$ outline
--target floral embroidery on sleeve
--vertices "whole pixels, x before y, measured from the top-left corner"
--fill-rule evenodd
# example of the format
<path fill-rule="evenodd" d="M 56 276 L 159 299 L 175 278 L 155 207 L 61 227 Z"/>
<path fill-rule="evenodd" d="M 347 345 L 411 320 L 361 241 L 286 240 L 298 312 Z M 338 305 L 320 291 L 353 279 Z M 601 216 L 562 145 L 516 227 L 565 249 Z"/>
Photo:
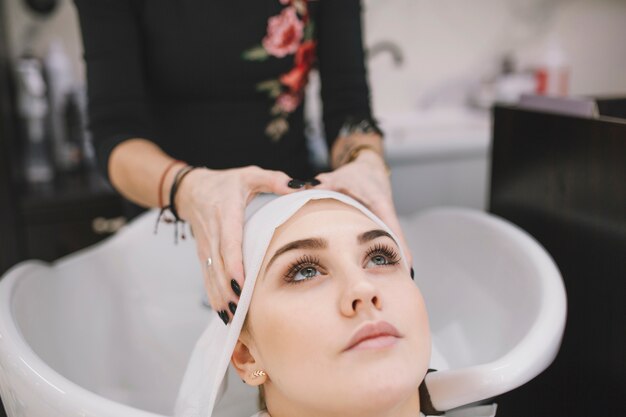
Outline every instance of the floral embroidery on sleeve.
<path fill-rule="evenodd" d="M 265 133 L 274 141 L 278 141 L 289 129 L 288 116 L 298 108 L 304 98 L 304 88 L 308 81 L 308 76 L 316 58 L 316 42 L 314 38 L 314 24 L 310 17 L 307 5 L 307 0 L 277 0 L 285 6 L 279 15 L 269 17 L 266 36 L 262 40 L 261 44 L 244 51 L 242 59 L 252 61 L 263 61 L 271 57 L 282 58 L 288 55 L 294 55 L 294 65 L 292 69 L 275 79 L 271 79 L 260 82 L 256 85 L 257 91 L 262 91 L 276 101 L 269 111 L 273 118 L 266 127 Z"/>

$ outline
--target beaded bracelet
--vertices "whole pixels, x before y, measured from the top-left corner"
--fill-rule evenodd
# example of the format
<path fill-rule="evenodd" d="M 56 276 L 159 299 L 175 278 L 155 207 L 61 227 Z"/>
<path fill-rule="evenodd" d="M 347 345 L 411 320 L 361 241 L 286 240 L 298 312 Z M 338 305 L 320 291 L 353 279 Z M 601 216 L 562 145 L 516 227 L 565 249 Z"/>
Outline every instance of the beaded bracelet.
<path fill-rule="evenodd" d="M 182 161 L 178 160 L 175 160 L 171 161 L 163 172 L 160 178 L 158 185 L 158 207 L 162 209 L 164 205 L 163 202 L 162 190 L 164 182 L 165 179 L 170 170 L 178 163 L 185 163 Z"/>
<path fill-rule="evenodd" d="M 181 239 L 186 239 L 184 232 L 185 221 L 179 217 L 175 204 L 175 199 L 179 186 L 186 175 L 195 169 L 202 167 L 194 166 L 188 165 L 178 170 L 170 189 L 169 197 L 170 199 L 169 204 L 161 208 L 155 227 L 154 233 L 156 234 L 158 230 L 158 225 L 162 218 L 165 223 L 175 223 L 175 228 L 174 232 L 176 245 L 178 242 L 178 235 L 179 223 L 182 223 L 182 228 Z M 165 210 L 169 210 L 173 217 L 174 218 L 163 217 Z"/>
<path fill-rule="evenodd" d="M 199 168 L 201 167 L 187 165 L 179 170 L 176 175 L 172 185 L 170 189 L 170 193 L 169 197 L 170 201 L 169 208 L 174 217 L 177 221 L 184 221 L 179 218 L 178 213 L 176 209 L 175 203 L 175 199 L 176 193 L 180 184 L 186 175 L 195 169 Z"/>

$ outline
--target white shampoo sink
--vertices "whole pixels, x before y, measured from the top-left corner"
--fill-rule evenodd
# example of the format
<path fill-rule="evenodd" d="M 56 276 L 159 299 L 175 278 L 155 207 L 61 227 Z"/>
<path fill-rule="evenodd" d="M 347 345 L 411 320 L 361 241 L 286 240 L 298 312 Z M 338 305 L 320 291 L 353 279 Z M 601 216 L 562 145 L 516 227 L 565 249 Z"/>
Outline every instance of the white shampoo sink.
<path fill-rule="evenodd" d="M 172 229 L 163 226 L 158 235 L 152 234 L 157 212 L 147 212 L 105 241 L 50 264 L 33 260 L 22 262 L 8 271 L 0 282 L 0 394 L 10 417 L 144 417 L 170 414 L 189 355 L 211 312 L 201 302 L 203 290 L 200 268 L 193 241 L 172 242 Z M 433 335 L 432 367 L 440 370 L 427 376 L 435 408 L 449 408 L 501 394 L 528 381 L 545 369 L 557 354 L 565 323 L 566 299 L 561 277 L 550 257 L 536 241 L 508 222 L 477 210 L 440 208 L 401 218 L 413 253 L 416 278 L 427 302 Z M 236 414 L 231 405 L 224 403 L 221 416 L 247 417 L 252 403 L 242 401 Z"/>

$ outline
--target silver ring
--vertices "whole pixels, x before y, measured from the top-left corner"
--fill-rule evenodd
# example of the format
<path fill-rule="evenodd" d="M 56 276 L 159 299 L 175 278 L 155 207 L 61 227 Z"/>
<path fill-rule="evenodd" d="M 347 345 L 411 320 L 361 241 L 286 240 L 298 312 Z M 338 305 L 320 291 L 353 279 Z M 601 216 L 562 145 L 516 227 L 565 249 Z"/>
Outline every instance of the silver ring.
<path fill-rule="evenodd" d="M 206 265 L 209 269 L 212 266 L 213 262 L 211 257 L 208 257 L 206 261 Z"/>

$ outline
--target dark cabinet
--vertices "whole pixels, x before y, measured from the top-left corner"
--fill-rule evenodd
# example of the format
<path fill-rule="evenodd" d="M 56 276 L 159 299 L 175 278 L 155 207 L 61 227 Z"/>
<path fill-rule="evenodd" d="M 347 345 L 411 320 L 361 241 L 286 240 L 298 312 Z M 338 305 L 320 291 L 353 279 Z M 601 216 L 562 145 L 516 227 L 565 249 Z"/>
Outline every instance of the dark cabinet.
<path fill-rule="evenodd" d="M 65 176 L 46 188 L 27 189 L 21 196 L 18 214 L 21 220 L 18 239 L 24 257 L 51 261 L 91 245 L 114 233 L 126 221 L 122 199 L 93 170 Z"/>
<path fill-rule="evenodd" d="M 626 98 L 598 101 L 602 118 L 585 118 L 499 106 L 494 109 L 490 211 L 517 224 L 537 239 L 553 257 L 562 274 L 568 298 L 568 317 L 560 352 L 552 365 L 542 374 L 527 384 L 499 398 L 498 414 L 506 417 L 529 416 L 582 416 L 591 415 L 626 416 L 626 404 L 623 397 L 626 392 L 626 279 L 626 118 Z"/>
<path fill-rule="evenodd" d="M 23 259 L 36 259 L 51 261 L 91 245 L 109 236 L 126 222 L 124 201 L 94 170 L 87 170 L 82 172 L 60 176 L 54 182 L 43 187 L 28 187 L 22 186 L 12 187 L 14 191 L 9 200 L 15 218 L 10 225 L 6 220 L 0 218 L 0 230 L 12 233 L 3 233 L 6 244 L 13 248 L 11 257 L 4 256 L 2 272 Z"/>

